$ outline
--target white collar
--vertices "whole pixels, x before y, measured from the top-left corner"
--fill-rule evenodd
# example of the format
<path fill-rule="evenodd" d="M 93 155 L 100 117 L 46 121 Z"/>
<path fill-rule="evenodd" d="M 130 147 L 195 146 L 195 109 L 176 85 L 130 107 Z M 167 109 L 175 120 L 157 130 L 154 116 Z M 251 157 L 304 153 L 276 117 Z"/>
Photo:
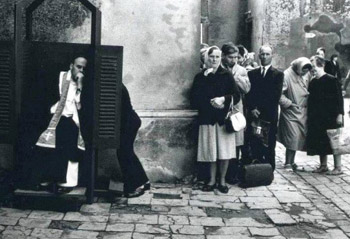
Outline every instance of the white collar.
<path fill-rule="evenodd" d="M 261 73 L 263 70 L 264 67 L 265 69 L 265 74 L 271 66 L 271 64 L 268 65 L 264 66 L 261 66 Z"/>
<path fill-rule="evenodd" d="M 214 70 L 214 68 L 209 68 L 204 71 L 204 76 L 208 76 L 208 74 L 212 73 Z"/>

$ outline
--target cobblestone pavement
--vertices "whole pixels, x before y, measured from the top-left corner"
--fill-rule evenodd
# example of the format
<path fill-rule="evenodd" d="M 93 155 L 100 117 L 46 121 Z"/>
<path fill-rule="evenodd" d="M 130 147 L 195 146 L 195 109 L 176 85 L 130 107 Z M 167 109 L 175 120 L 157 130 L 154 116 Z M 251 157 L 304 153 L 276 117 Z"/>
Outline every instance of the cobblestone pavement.
<path fill-rule="evenodd" d="M 246 189 L 242 189 L 237 186 L 232 186 L 228 194 L 224 196 L 218 192 L 203 192 L 192 189 L 191 185 L 163 184 L 153 184 L 151 190 L 144 195 L 138 198 L 129 199 L 117 197 L 112 199 L 97 198 L 97 203 L 90 205 L 83 204 L 78 211 L 59 212 L 34 210 L 24 210 L 0 207 L 0 238 L 115 238 L 122 239 L 126 238 L 143 239 L 153 238 L 162 239 L 168 238 L 177 239 L 200 239 L 289 238 L 330 238 L 341 239 L 350 237 L 350 155 L 343 157 L 343 164 L 344 174 L 337 176 L 328 176 L 324 174 L 314 174 L 310 172 L 294 173 L 283 168 L 284 156 L 284 147 L 277 145 L 277 168 L 275 172 L 275 179 L 272 185 Z M 297 153 L 296 162 L 310 171 L 318 165 L 318 157 L 308 157 L 303 153 Z"/>

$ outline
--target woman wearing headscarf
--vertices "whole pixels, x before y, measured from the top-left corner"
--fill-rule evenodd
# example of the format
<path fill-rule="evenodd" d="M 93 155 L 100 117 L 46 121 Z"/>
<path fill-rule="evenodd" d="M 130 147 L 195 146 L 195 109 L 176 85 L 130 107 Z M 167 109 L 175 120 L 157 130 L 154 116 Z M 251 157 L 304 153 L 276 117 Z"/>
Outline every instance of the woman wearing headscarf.
<path fill-rule="evenodd" d="M 218 190 L 223 193 L 227 193 L 228 189 L 225 178 L 229 162 L 229 160 L 236 157 L 235 134 L 226 132 L 224 125 L 224 120 L 229 110 L 229 107 L 233 99 L 233 104 L 239 103 L 240 98 L 240 94 L 231 73 L 221 67 L 221 50 L 216 46 L 209 47 L 205 55 L 205 64 L 206 68 L 195 76 L 193 85 L 191 91 L 191 103 L 193 107 L 198 110 L 199 135 L 198 140 L 198 147 L 197 160 L 200 162 L 206 162 L 210 163 L 210 181 L 201 189 L 204 191 L 213 191 L 217 184 L 216 179 L 217 165 L 218 163 L 220 175 L 218 185 Z"/>
<path fill-rule="evenodd" d="M 293 61 L 290 67 L 284 71 L 284 78 L 282 94 L 279 103 L 281 107 L 277 140 L 286 147 L 286 151 L 285 168 L 291 168 L 295 170 L 301 169 L 295 164 L 295 157 L 296 151 L 306 151 L 306 137 L 307 129 L 306 125 L 307 117 L 307 102 L 309 93 L 308 91 L 308 87 L 311 77 L 310 70 L 312 69 L 312 65 L 309 59 L 305 57 L 300 57 Z"/>
<path fill-rule="evenodd" d="M 344 103 L 341 91 L 341 87 L 336 78 L 328 74 L 324 71 L 325 59 L 319 56 L 315 56 L 310 59 L 313 67 L 314 77 L 309 86 L 309 91 L 310 93 L 308 103 L 308 119 L 307 123 L 308 127 L 307 140 L 307 155 L 319 155 L 320 161 L 320 166 L 312 172 L 317 173 L 321 173 L 326 172 L 330 175 L 337 175 L 342 174 L 341 155 L 334 155 L 331 147 L 327 132 L 328 129 L 336 129 L 342 127 L 343 123 L 344 107 Z M 334 170 L 328 172 L 327 157 L 328 154 L 333 154 L 334 162 Z"/>

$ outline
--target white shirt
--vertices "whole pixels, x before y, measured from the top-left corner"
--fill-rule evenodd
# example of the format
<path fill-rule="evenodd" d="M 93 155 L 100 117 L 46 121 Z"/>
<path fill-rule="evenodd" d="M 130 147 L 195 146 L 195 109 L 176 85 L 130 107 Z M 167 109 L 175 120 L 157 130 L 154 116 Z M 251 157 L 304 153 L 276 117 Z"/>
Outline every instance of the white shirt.
<path fill-rule="evenodd" d="M 77 84 L 72 80 L 71 75 L 71 71 L 68 71 L 66 80 L 71 82 L 68 90 L 66 102 L 62 114 L 63 115 L 67 117 L 72 117 L 80 108 L 80 97 L 81 93 L 77 91 Z M 62 72 L 60 73 L 59 86 L 59 90 L 60 96 L 62 93 L 62 82 L 64 79 L 63 77 L 66 72 Z M 51 113 L 54 114 L 58 104 L 57 102 L 52 108 L 51 106 Z"/>
<path fill-rule="evenodd" d="M 265 71 L 263 77 L 265 77 L 266 73 L 271 66 L 271 64 L 265 66 L 261 66 L 261 73 L 262 75 L 263 71 L 265 67 Z"/>

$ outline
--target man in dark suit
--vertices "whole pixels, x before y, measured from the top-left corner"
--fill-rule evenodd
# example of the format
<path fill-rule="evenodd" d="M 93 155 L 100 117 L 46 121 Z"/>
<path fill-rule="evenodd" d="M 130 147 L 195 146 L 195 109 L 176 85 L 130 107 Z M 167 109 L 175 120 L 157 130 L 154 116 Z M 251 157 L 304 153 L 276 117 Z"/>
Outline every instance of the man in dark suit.
<path fill-rule="evenodd" d="M 278 116 L 278 106 L 282 91 L 284 73 L 271 66 L 273 54 L 271 46 L 262 46 L 259 50 L 259 58 L 262 66 L 248 72 L 248 76 L 251 83 L 251 91 L 246 95 L 248 116 L 248 139 L 252 155 L 254 159 L 257 159 L 261 162 L 266 163 L 270 163 L 275 170 L 275 152 L 277 128 Z M 268 147 L 259 139 L 252 135 L 252 130 L 251 123 L 259 119 L 270 122 L 270 129 L 268 135 Z"/>
<path fill-rule="evenodd" d="M 327 61 L 327 63 L 324 68 L 325 72 L 337 78 L 339 83 L 341 83 L 341 76 L 340 67 L 338 61 L 338 56 L 337 54 L 333 54 L 330 59 L 330 61 Z"/>

